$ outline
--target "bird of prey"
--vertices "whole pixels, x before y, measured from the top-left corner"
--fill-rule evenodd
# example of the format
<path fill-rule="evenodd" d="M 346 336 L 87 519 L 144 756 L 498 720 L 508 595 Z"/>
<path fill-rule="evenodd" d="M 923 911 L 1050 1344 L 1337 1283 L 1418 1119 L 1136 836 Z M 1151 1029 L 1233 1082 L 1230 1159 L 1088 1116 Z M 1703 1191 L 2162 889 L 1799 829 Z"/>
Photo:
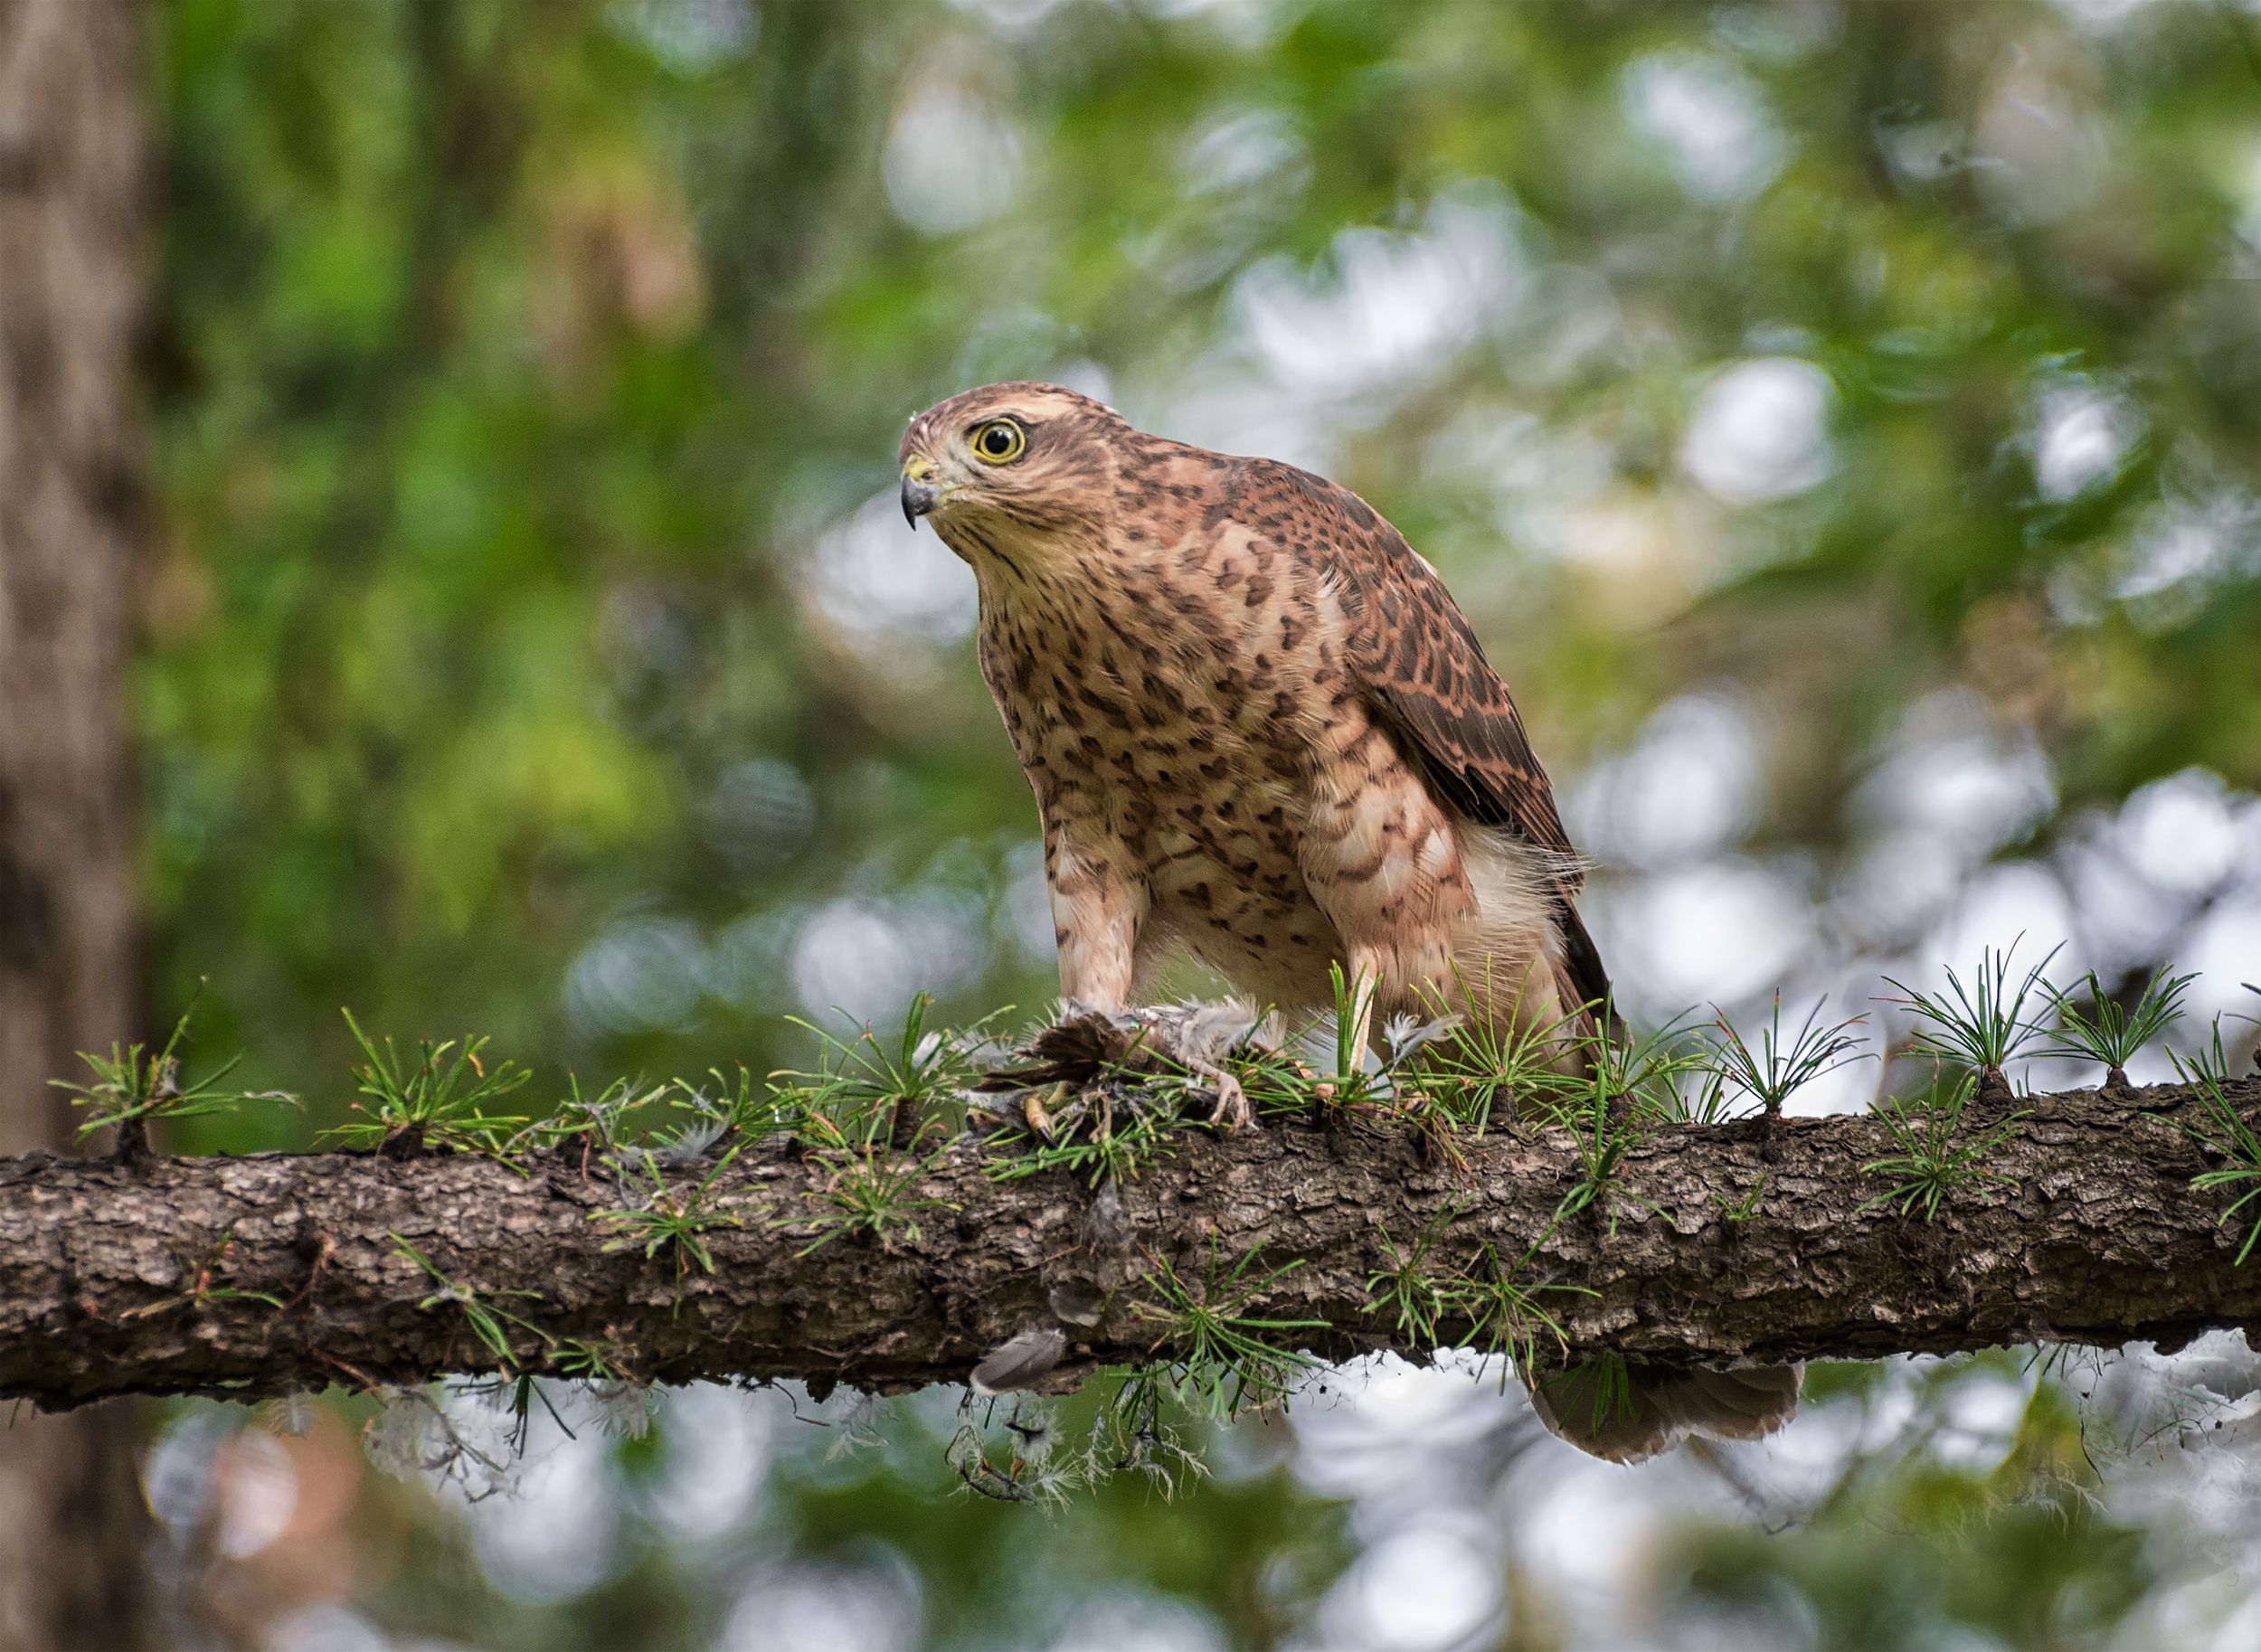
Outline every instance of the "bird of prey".
<path fill-rule="evenodd" d="M 899 448 L 902 505 L 972 567 L 979 585 L 979 665 L 1038 803 L 1064 996 L 1101 1017 L 1131 1010 L 1179 944 L 1256 1004 L 1292 1014 L 1332 1006 L 1332 965 L 1361 989 L 1361 1018 L 1479 996 L 1478 1014 L 1556 1039 L 1557 1061 L 1575 1069 L 1606 1009 L 1610 981 L 1575 906 L 1583 872 L 1512 698 L 1434 570 L 1356 494 L 1286 463 L 1221 454 L 1140 432 L 1101 402 L 1056 385 L 1017 381 L 969 390 L 913 419 Z M 1583 1439 L 1557 1413 L 1592 1411 L 1575 1391 L 1539 1393 L 1541 1418 L 1586 1448 L 1623 1461 L 1650 1454 L 1690 1430 L 1746 1438 L 1771 1430 L 1795 1407 L 1797 1374 L 1782 1370 L 1665 1376 Z"/>
<path fill-rule="evenodd" d="M 1102 403 L 1055 385 L 1009 382 L 961 393 L 915 418 L 900 448 L 902 505 L 913 523 L 923 517 L 978 575 L 980 666 L 1037 799 L 1064 996 L 1105 1012 L 1139 1000 L 1178 944 L 1253 1001 L 1291 1015 L 1332 1005 L 1331 964 L 1360 986 L 1367 1017 L 1457 1002 L 1471 989 L 1499 1026 L 1561 1030 L 1565 1062 L 1609 993 L 1608 977 L 1575 907 L 1582 869 L 1511 697 L 1435 571 L 1364 500 L 1323 478 L 1277 461 L 1226 456 L 1141 433 Z"/>

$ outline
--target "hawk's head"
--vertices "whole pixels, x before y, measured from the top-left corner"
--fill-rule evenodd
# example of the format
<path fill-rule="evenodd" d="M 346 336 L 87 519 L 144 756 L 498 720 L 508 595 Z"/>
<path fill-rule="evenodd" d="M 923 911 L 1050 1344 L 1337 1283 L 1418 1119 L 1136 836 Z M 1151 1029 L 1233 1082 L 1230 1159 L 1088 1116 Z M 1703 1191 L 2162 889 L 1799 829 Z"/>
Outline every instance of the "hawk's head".
<path fill-rule="evenodd" d="M 909 522 L 926 515 L 951 547 L 970 561 L 976 552 L 996 552 L 1082 527 L 1099 527 L 1113 504 L 1117 443 L 1130 429 L 1111 408 L 1074 392 L 1045 382 L 1010 382 L 977 388 L 942 401 L 913 419 L 900 446 L 902 503 Z"/>

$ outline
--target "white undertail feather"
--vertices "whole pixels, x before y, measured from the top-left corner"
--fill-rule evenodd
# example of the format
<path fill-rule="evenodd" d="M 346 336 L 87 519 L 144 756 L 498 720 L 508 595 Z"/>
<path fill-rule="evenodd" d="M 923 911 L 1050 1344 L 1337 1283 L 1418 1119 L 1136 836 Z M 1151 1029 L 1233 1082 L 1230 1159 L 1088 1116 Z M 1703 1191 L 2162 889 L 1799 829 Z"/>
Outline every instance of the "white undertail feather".
<path fill-rule="evenodd" d="M 1463 826 L 1463 858 L 1478 904 L 1478 917 L 1456 934 L 1452 954 L 1459 981 L 1448 985 L 1448 992 L 1472 992 L 1496 1025 L 1531 1029 L 1562 1028 L 1566 1046 L 1585 1032 L 1580 995 L 1570 985 L 1556 915 L 1557 881 L 1566 870 L 1551 855 L 1498 828 Z M 1575 1053 L 1566 1049 L 1566 1064 L 1575 1067 Z"/>

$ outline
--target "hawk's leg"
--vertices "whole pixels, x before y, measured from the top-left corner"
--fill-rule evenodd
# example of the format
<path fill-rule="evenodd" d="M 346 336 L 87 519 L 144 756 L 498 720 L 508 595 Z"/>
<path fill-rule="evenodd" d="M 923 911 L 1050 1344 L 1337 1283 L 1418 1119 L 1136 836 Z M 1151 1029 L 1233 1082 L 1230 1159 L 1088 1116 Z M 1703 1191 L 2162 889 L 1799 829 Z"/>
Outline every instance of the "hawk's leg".
<path fill-rule="evenodd" d="M 1142 976 L 1150 975 L 1153 957 L 1140 958 L 1140 938 L 1151 897 L 1144 880 L 1129 873 L 1104 847 L 1080 843 L 1066 830 L 1046 832 L 1047 869 L 1063 994 L 1072 1003 L 1113 1015 L 1130 1009 L 1130 996 Z M 1207 1053 L 1188 1049 L 1170 1049 L 1166 1052 L 1216 1089 L 1218 1098 L 1210 1119 L 1226 1129 L 1253 1123 L 1253 1111 L 1236 1075 Z"/>
<path fill-rule="evenodd" d="M 1064 833 L 1046 833 L 1046 865 L 1063 996 L 1073 1002 L 1110 1013 L 1127 1009 L 1134 977 L 1137 942 L 1147 903 L 1145 887 L 1110 855 L 1074 844 Z"/>

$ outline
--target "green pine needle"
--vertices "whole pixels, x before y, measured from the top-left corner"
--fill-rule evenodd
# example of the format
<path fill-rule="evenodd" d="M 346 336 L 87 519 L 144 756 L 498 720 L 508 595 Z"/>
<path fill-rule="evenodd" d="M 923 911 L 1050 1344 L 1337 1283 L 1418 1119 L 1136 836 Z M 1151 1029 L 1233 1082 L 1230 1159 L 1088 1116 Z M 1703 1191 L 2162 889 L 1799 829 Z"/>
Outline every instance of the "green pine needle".
<path fill-rule="evenodd" d="M 1755 1052 L 1715 1004 L 1715 1024 L 1718 1035 L 1707 1070 L 1757 1104 L 1764 1114 L 1778 1115 L 1794 1092 L 1831 1071 L 1868 1057 L 1849 1032 L 1866 1022 L 1860 1015 L 1826 1025 L 1819 1021 L 1827 999 L 1817 1000 L 1793 1037 L 1784 1042 L 1781 1016 L 1781 994 L 1774 996 L 1772 1015 Z"/>
<path fill-rule="evenodd" d="M 675 1301 L 670 1314 L 679 1311 L 684 1283 L 693 1267 L 711 1276 L 715 1266 L 707 1236 L 714 1232 L 744 1227 L 742 1217 L 715 1207 L 713 1201 L 717 1182 L 743 1148 L 743 1143 L 724 1152 L 702 1178 L 686 1186 L 671 1186 L 652 1150 L 639 1149 L 641 1165 L 649 1186 L 640 1205 L 596 1211 L 591 1218 L 616 1233 L 601 1247 L 605 1251 L 639 1251 L 648 1260 L 667 1251 L 675 1262 Z"/>
<path fill-rule="evenodd" d="M 52 1079 L 49 1083 L 71 1094 L 71 1106 L 89 1110 L 75 1130 L 79 1141 L 111 1126 L 120 1129 L 119 1152 L 128 1158 L 147 1148 L 148 1124 L 157 1119 L 180 1119 L 232 1111 L 246 1100 L 273 1100 L 297 1105 L 298 1098 L 282 1091 L 246 1092 L 224 1088 L 222 1082 L 241 1062 L 234 1056 L 199 1079 L 184 1075 L 181 1053 L 196 1003 L 193 999 L 155 1053 L 139 1043 L 111 1045 L 108 1055 L 79 1053 L 92 1076 L 87 1083 Z"/>
<path fill-rule="evenodd" d="M 2010 1180 L 2008 1175 L 1987 1167 L 1984 1160 L 2015 1134 L 2018 1122 L 2029 1115 L 2024 1109 L 1982 1130 L 1965 1131 L 1963 1115 L 1975 1092 L 1975 1076 L 1966 1073 L 1949 1086 L 1910 1100 L 1893 1100 L 1875 1109 L 1874 1115 L 1891 1136 L 1896 1151 L 1862 1165 L 1863 1174 L 1892 1178 L 1893 1187 L 1859 1205 L 1857 1214 L 1890 1204 L 1905 1217 L 1921 1210 L 1924 1222 L 1935 1222 L 1944 1203 L 1961 1190 L 1976 1190 L 1983 1201 L 1987 1182 Z"/>
<path fill-rule="evenodd" d="M 1248 1307 L 1301 1264 L 1300 1260 L 1262 1271 L 1255 1267 L 1262 1245 L 1250 1248 L 1229 1270 L 1223 1267 L 1217 1241 L 1212 1237 L 1206 1274 L 1198 1289 L 1189 1285 L 1166 1259 L 1149 1255 L 1157 1270 L 1149 1278 L 1161 1301 L 1134 1304 L 1134 1312 L 1158 1326 L 1152 1351 L 1172 1350 L 1165 1378 L 1176 1396 L 1189 1408 L 1219 1422 L 1229 1421 L 1246 1407 L 1269 1405 L 1282 1401 L 1318 1363 L 1307 1353 L 1281 1347 L 1269 1339 L 1288 1331 L 1329 1328 L 1327 1321 L 1250 1316 Z"/>
<path fill-rule="evenodd" d="M 2104 1065 L 2112 1080 L 2124 1082 L 2126 1067 L 2144 1046 L 2163 1035 L 2182 1015 L 2181 999 L 2188 987 L 2199 978 L 2195 973 L 2170 977 L 2163 968 L 2151 976 L 2132 1007 L 2106 993 L 2094 970 L 2085 976 L 2086 1004 L 2052 986 L 2044 987 L 2058 1021 L 2045 1053 L 2089 1060 Z"/>
<path fill-rule="evenodd" d="M 2261 1135 L 2237 1110 L 2226 1093 L 2227 1075 L 2214 1063 L 2172 1056 L 2179 1075 L 2197 1094 L 2204 1118 L 2199 1126 L 2178 1120 L 2181 1128 L 2210 1153 L 2228 1162 L 2192 1177 L 2190 1185 L 2194 1190 L 2244 1189 L 2222 1213 L 2219 1221 L 2228 1222 L 2261 1197 Z M 2242 1266 L 2261 1239 L 2261 1212 L 2249 1223 L 2233 1265 Z M 2220 1056 L 2218 1021 L 2214 1055 Z"/>
<path fill-rule="evenodd" d="M 352 1070 L 359 1091 L 370 1103 L 352 1102 L 351 1109 L 366 1117 L 324 1132 L 325 1138 L 353 1147 L 379 1147 L 412 1154 L 441 1147 L 508 1161 L 508 1142 L 530 1122 L 527 1116 L 493 1112 L 493 1105 L 530 1081 L 531 1071 L 506 1059 L 489 1073 L 478 1057 L 488 1040 L 482 1036 L 437 1042 L 422 1038 L 414 1059 L 403 1060 L 387 1035 L 381 1047 L 365 1034 L 349 1010 L 341 1011 L 364 1060 Z"/>
<path fill-rule="evenodd" d="M 1947 991 L 1935 995 L 1917 991 L 1893 977 L 1885 977 L 1903 996 L 1883 1000 L 1909 1011 L 1918 1020 L 1912 1044 L 1916 1050 L 1977 1070 L 1980 1074 L 2001 1078 L 2007 1064 L 2032 1043 L 2047 1035 L 2026 1009 L 2035 996 L 2050 996 L 2042 975 L 2064 945 L 2056 946 L 2012 987 L 2009 973 L 2018 941 L 2007 949 L 1982 949 L 1980 966 L 1968 987 L 1952 968 L 1946 969 Z"/>

